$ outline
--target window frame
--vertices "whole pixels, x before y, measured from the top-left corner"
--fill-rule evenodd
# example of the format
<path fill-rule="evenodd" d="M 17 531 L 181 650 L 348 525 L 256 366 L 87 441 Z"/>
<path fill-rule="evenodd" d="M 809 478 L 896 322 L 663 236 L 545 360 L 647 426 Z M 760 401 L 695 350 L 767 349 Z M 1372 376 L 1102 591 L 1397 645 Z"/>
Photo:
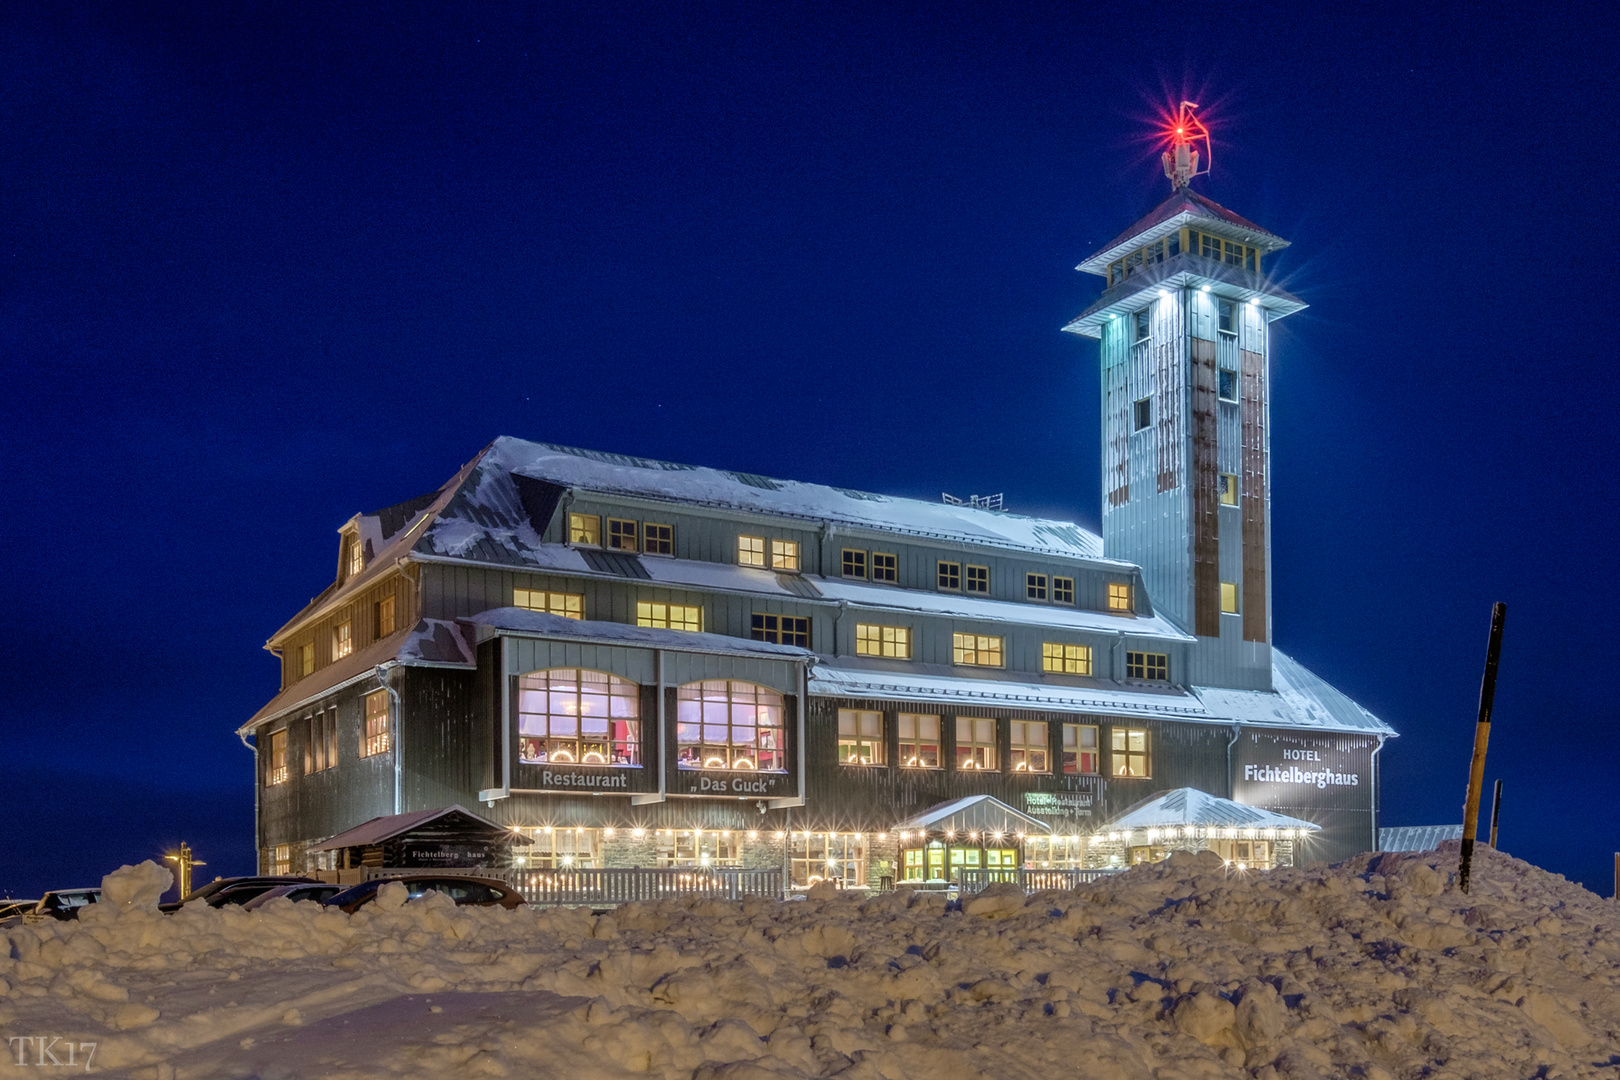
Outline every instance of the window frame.
<path fill-rule="evenodd" d="M 1115 778 L 1144 779 L 1152 777 L 1151 733 L 1148 729 L 1111 726 L 1110 731 L 1110 776 Z M 1140 736 L 1142 747 L 1140 751 L 1130 749 L 1131 736 Z M 1133 758 L 1141 760 L 1141 771 L 1135 771 Z M 1124 755 L 1123 763 L 1118 760 L 1118 755 Z"/>
<path fill-rule="evenodd" d="M 784 615 L 775 613 L 751 612 L 750 636 L 752 640 L 810 648 L 811 620 L 809 616 Z M 788 619 L 803 625 L 790 628 L 784 625 Z M 775 626 L 769 625 L 775 619 Z M 796 640 L 785 640 L 790 637 Z"/>
<path fill-rule="evenodd" d="M 1041 602 L 1047 602 L 1049 598 L 1049 575 L 1031 572 L 1026 572 L 1026 599 Z"/>
<path fill-rule="evenodd" d="M 861 549 L 855 549 L 843 548 L 841 554 L 841 561 L 842 577 L 849 579 L 864 580 L 868 579 L 869 565 L 868 551 Z"/>
<path fill-rule="evenodd" d="M 1106 601 L 1108 611 L 1114 613 L 1130 613 L 1134 612 L 1133 597 L 1133 590 L 1130 583 L 1109 582 L 1107 586 L 1108 591 Z"/>
<path fill-rule="evenodd" d="M 332 627 L 332 658 L 334 662 L 353 654 L 355 645 L 353 631 L 352 620 L 347 619 Z"/>
<path fill-rule="evenodd" d="M 1222 581 L 1220 585 L 1220 607 L 1221 613 L 1235 615 L 1240 614 L 1240 595 L 1241 591 L 1237 583 Z"/>
<path fill-rule="evenodd" d="M 581 546 L 602 547 L 602 522 L 601 515 L 580 513 L 569 511 L 567 521 L 568 544 Z"/>
<path fill-rule="evenodd" d="M 520 871 L 571 869 L 592 869 L 602 865 L 603 829 L 579 827 L 518 827 L 518 831 L 529 837 L 531 843 L 514 856 L 513 862 Z"/>
<path fill-rule="evenodd" d="M 666 832 L 661 830 L 654 836 L 656 865 L 662 868 L 735 868 L 743 866 L 743 837 L 732 830 L 677 830 Z"/>
<path fill-rule="evenodd" d="M 1241 496 L 1241 491 L 1237 474 L 1223 473 L 1217 473 L 1217 495 L 1219 505 L 1230 506 L 1238 506 Z"/>
<path fill-rule="evenodd" d="M 515 706 L 517 714 L 518 761 L 524 765 L 638 768 L 642 765 L 641 687 L 637 683 L 606 671 L 576 666 L 532 670 L 518 676 Z M 599 719 L 604 730 L 599 733 L 585 731 L 586 719 Z M 587 699 L 594 699 L 606 712 L 586 713 Z M 587 760 L 594 754 L 599 760 Z"/>
<path fill-rule="evenodd" d="M 701 680 L 678 687 L 675 718 L 677 768 L 683 770 L 784 773 L 788 772 L 786 695 L 770 687 L 733 679 Z M 754 724 L 737 724 L 736 719 L 738 707 L 754 709 Z M 752 744 L 736 741 L 731 734 L 737 730 L 751 730 L 755 732 Z M 707 751 L 723 747 L 725 753 L 720 764 L 714 764 Z M 775 724 L 762 724 L 757 721 L 762 710 L 768 715 L 774 708 Z M 738 767 L 739 747 L 754 760 L 746 767 Z M 717 721 L 705 706 L 722 705 L 723 722 Z M 739 686 L 749 688 L 751 701 L 744 703 L 734 689 Z M 708 737 L 722 725 L 726 730 L 724 742 Z M 776 732 L 775 745 L 766 745 L 770 740 L 761 740 L 764 732 Z M 683 719 L 683 714 L 692 715 L 691 709 L 683 710 L 683 703 L 695 705 L 695 719 Z M 767 767 L 760 765 L 767 753 L 776 764 Z M 696 747 L 696 757 L 687 757 L 687 750 Z M 723 692 L 723 698 L 704 696 Z M 686 737 L 695 733 L 696 740 Z"/>
<path fill-rule="evenodd" d="M 1004 636 L 953 631 L 952 638 L 953 665 L 961 666 L 996 668 L 1005 668 L 1006 652 Z M 994 655 L 995 663 L 981 662 L 976 659 L 963 659 L 970 655 L 976 657 L 981 654 Z M 993 645 L 983 644 L 992 641 Z M 973 639 L 970 643 L 964 639 Z"/>
<path fill-rule="evenodd" d="M 953 757 L 956 771 L 976 773 L 999 772 L 998 753 L 999 723 L 992 717 L 956 716 L 955 721 L 956 737 Z M 979 738 L 985 724 L 989 725 L 990 737 L 986 740 Z M 963 739 L 963 724 L 968 724 L 968 739 Z"/>
<path fill-rule="evenodd" d="M 990 573 L 990 567 L 983 565 L 968 564 L 963 566 L 963 576 L 962 589 L 964 593 L 985 596 L 990 595 L 991 588 Z"/>
<path fill-rule="evenodd" d="M 1127 650 L 1126 655 L 1126 678 L 1147 682 L 1170 682 L 1168 653 Z M 1153 673 L 1162 671 L 1162 675 Z"/>
<path fill-rule="evenodd" d="M 1071 605 L 1075 604 L 1075 579 L 1071 576 L 1053 576 L 1051 579 L 1052 603 Z"/>
<path fill-rule="evenodd" d="M 1219 367 L 1217 371 L 1217 399 L 1222 402 L 1233 403 L 1239 403 L 1239 373 L 1231 368 Z M 1226 393 L 1229 384 L 1231 393 Z"/>
<path fill-rule="evenodd" d="M 637 600 L 636 625 L 640 627 L 676 630 L 687 632 L 703 632 L 705 617 L 703 605 L 680 604 L 663 601 L 643 601 Z M 658 614 L 654 609 L 662 609 L 662 615 Z"/>
<path fill-rule="evenodd" d="M 300 644 L 299 649 L 299 677 L 303 678 L 313 674 L 316 666 L 315 655 L 315 642 L 311 640 Z"/>
<path fill-rule="evenodd" d="M 1051 773 L 1051 753 L 1049 724 L 1044 721 L 1028 720 L 1008 720 L 1009 742 L 1008 771 L 1028 775 L 1042 775 Z M 1039 731 L 1041 739 L 1039 745 L 1028 740 L 1032 731 Z"/>
<path fill-rule="evenodd" d="M 389 594 L 375 601 L 373 605 L 374 623 L 374 639 L 379 640 L 392 635 L 397 629 L 397 603 L 395 595 Z"/>
<path fill-rule="evenodd" d="M 363 718 L 358 756 L 365 758 L 388 753 L 391 743 L 389 696 L 387 689 L 378 689 L 367 694 L 364 699 Z M 380 703 L 382 707 L 380 712 L 373 707 Z"/>
<path fill-rule="evenodd" d="M 957 592 L 962 591 L 962 563 L 943 560 L 938 560 L 936 564 L 936 587 L 938 591 Z"/>
<path fill-rule="evenodd" d="M 649 522 L 642 522 L 642 553 L 660 557 L 674 557 L 674 527 L 668 524 Z M 660 530 L 656 536 L 654 530 Z"/>
<path fill-rule="evenodd" d="M 1132 434 L 1147 430 L 1153 426 L 1152 396 L 1150 395 L 1133 400 L 1132 415 Z"/>
<path fill-rule="evenodd" d="M 1042 673 L 1069 675 L 1091 676 L 1094 670 L 1093 663 L 1093 648 L 1089 645 L 1059 642 L 1042 642 Z"/>
<path fill-rule="evenodd" d="M 1100 724 L 1063 723 L 1062 742 L 1059 757 L 1060 767 L 1064 775 L 1101 775 L 1101 751 Z M 1082 731 L 1090 731 L 1091 744 L 1088 750 L 1081 737 Z M 1082 768 L 1089 753 L 1091 766 L 1089 770 Z M 1072 753 L 1074 768 L 1070 768 L 1070 757 Z M 1072 743 L 1070 738 L 1071 732 L 1073 736 Z"/>
<path fill-rule="evenodd" d="M 276 786 L 287 783 L 290 777 L 290 771 L 288 765 L 288 729 L 284 727 L 268 733 L 266 761 L 266 786 Z"/>
<path fill-rule="evenodd" d="M 584 594 L 542 589 L 531 589 L 514 587 L 512 606 L 576 620 L 584 620 Z"/>
<path fill-rule="evenodd" d="M 365 567 L 363 544 L 357 532 L 346 535 L 346 565 L 345 580 L 350 580 L 362 573 Z"/>
<path fill-rule="evenodd" d="M 882 658 L 912 660 L 912 635 L 910 627 L 857 622 L 856 627 L 856 655 Z"/>
<path fill-rule="evenodd" d="M 624 553 L 638 553 L 640 549 L 640 522 L 635 519 L 610 518 L 606 522 L 607 529 L 604 549 Z"/>
<path fill-rule="evenodd" d="M 737 564 L 741 566 L 763 568 L 768 564 L 768 548 L 765 537 L 739 534 L 737 538 Z"/>
<path fill-rule="evenodd" d="M 1133 313 L 1133 344 L 1150 341 L 1152 337 L 1151 328 L 1151 306 L 1139 309 Z"/>
<path fill-rule="evenodd" d="M 898 584 L 898 559 L 897 554 L 872 551 L 869 559 L 871 581 L 894 584 Z M 879 560 L 886 560 L 880 574 Z"/>
<path fill-rule="evenodd" d="M 864 834 L 845 834 L 818 832 L 795 832 L 789 837 L 788 854 L 791 887 L 806 888 L 818 882 L 833 880 L 840 882 L 844 888 L 863 888 L 867 883 L 868 844 Z"/>
<path fill-rule="evenodd" d="M 778 572 L 799 573 L 801 569 L 801 546 L 800 541 L 771 538 L 770 545 L 771 570 Z"/>
<path fill-rule="evenodd" d="M 904 769 L 942 769 L 942 717 L 937 714 L 899 713 L 897 717 L 898 753 L 898 766 Z M 923 730 L 923 721 L 932 721 L 932 738 L 925 737 Z M 932 752 L 932 764 L 923 759 L 929 754 L 930 744 Z M 906 732 L 909 720 L 912 735 L 908 738 Z M 911 750 L 908 760 L 908 746 Z"/>
<path fill-rule="evenodd" d="M 884 712 L 877 710 L 838 709 L 837 713 L 838 733 L 838 761 L 840 765 L 855 767 L 882 767 L 886 765 L 886 728 Z M 868 731 L 869 726 L 875 727 L 875 731 Z"/>

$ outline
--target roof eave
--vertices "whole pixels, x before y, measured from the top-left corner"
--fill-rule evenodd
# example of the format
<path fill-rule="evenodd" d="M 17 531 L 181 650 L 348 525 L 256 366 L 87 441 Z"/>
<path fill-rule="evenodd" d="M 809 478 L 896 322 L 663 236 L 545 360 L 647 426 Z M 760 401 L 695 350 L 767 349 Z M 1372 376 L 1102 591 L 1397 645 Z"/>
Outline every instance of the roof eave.
<path fill-rule="evenodd" d="M 1308 307 L 1305 302 L 1272 284 L 1267 278 L 1248 270 L 1215 263 L 1197 256 L 1180 255 L 1160 265 L 1133 275 L 1125 282 L 1106 291 L 1083 312 L 1063 327 L 1064 331 L 1099 339 L 1105 323 L 1139 308 L 1141 293 L 1160 290 L 1198 288 L 1237 302 L 1252 303 L 1266 311 L 1268 322 L 1284 318 Z"/>

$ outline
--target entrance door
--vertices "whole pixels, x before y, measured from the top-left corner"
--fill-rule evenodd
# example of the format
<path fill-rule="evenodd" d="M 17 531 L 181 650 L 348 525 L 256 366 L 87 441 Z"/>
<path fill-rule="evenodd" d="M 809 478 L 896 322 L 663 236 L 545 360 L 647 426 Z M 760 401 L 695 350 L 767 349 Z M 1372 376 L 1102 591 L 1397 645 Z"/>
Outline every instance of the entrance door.
<path fill-rule="evenodd" d="M 982 865 L 981 848 L 969 848 L 951 847 L 949 851 L 949 860 L 950 868 L 949 881 L 958 881 L 960 871 L 964 869 L 977 870 Z"/>
<path fill-rule="evenodd" d="M 1006 881 L 1014 880 L 1014 872 L 1018 865 L 1018 854 L 1016 849 L 992 849 L 985 850 L 986 866 L 991 872 L 991 880 Z"/>
<path fill-rule="evenodd" d="M 927 879 L 933 881 L 945 880 L 945 849 L 940 845 L 931 845 L 927 850 Z"/>

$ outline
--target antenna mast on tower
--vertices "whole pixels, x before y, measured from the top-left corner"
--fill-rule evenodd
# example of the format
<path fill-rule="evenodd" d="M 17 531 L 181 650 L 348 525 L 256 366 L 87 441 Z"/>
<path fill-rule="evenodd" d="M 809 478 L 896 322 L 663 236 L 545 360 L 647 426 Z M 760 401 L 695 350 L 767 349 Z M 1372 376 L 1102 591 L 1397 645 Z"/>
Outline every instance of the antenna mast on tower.
<path fill-rule="evenodd" d="M 1183 101 L 1169 127 L 1168 133 L 1172 147 L 1161 155 L 1165 172 L 1176 191 L 1187 188 L 1192 177 L 1209 173 L 1212 160 L 1209 132 L 1192 112 L 1199 107 L 1196 103 Z M 1200 151 L 1195 148 L 1200 142 L 1203 147 L 1203 167 L 1200 168 Z"/>

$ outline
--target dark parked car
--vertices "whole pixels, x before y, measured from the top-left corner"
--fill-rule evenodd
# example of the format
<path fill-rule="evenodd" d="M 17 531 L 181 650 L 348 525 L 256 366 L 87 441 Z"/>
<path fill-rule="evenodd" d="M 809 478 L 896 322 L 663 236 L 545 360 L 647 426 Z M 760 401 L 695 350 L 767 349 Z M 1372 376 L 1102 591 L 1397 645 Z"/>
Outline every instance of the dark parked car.
<path fill-rule="evenodd" d="M 352 887 L 323 902 L 328 906 L 337 907 L 346 912 L 352 912 L 374 900 L 380 887 L 390 882 L 397 882 L 405 886 L 412 900 L 436 891 L 449 896 L 459 906 L 500 906 L 510 910 L 527 902 L 510 886 L 495 880 L 465 875 L 453 875 L 440 872 L 425 872 L 418 874 L 401 874 L 371 880 Z"/>
<path fill-rule="evenodd" d="M 17 900 L 8 898 L 0 901 L 0 923 L 15 916 L 20 916 L 34 909 L 39 903 L 38 899 Z"/>
<path fill-rule="evenodd" d="M 322 902 L 344 890 L 345 886 L 330 884 L 287 884 L 272 888 L 247 900 L 241 905 L 244 910 L 256 910 L 273 899 L 284 898 L 294 902 L 307 901 Z"/>
<path fill-rule="evenodd" d="M 317 880 L 306 877 L 289 875 L 221 878 L 197 888 L 179 901 L 160 904 L 158 910 L 166 912 L 176 911 L 186 904 L 201 902 L 216 908 L 232 904 L 240 905 L 272 889 L 289 884 L 320 884 Z"/>
<path fill-rule="evenodd" d="M 54 918 L 60 920 L 76 920 L 81 909 L 100 900 L 100 888 L 81 888 L 75 889 L 54 890 L 46 893 L 31 909 L 21 913 L 24 918 L 33 919 Z"/>

